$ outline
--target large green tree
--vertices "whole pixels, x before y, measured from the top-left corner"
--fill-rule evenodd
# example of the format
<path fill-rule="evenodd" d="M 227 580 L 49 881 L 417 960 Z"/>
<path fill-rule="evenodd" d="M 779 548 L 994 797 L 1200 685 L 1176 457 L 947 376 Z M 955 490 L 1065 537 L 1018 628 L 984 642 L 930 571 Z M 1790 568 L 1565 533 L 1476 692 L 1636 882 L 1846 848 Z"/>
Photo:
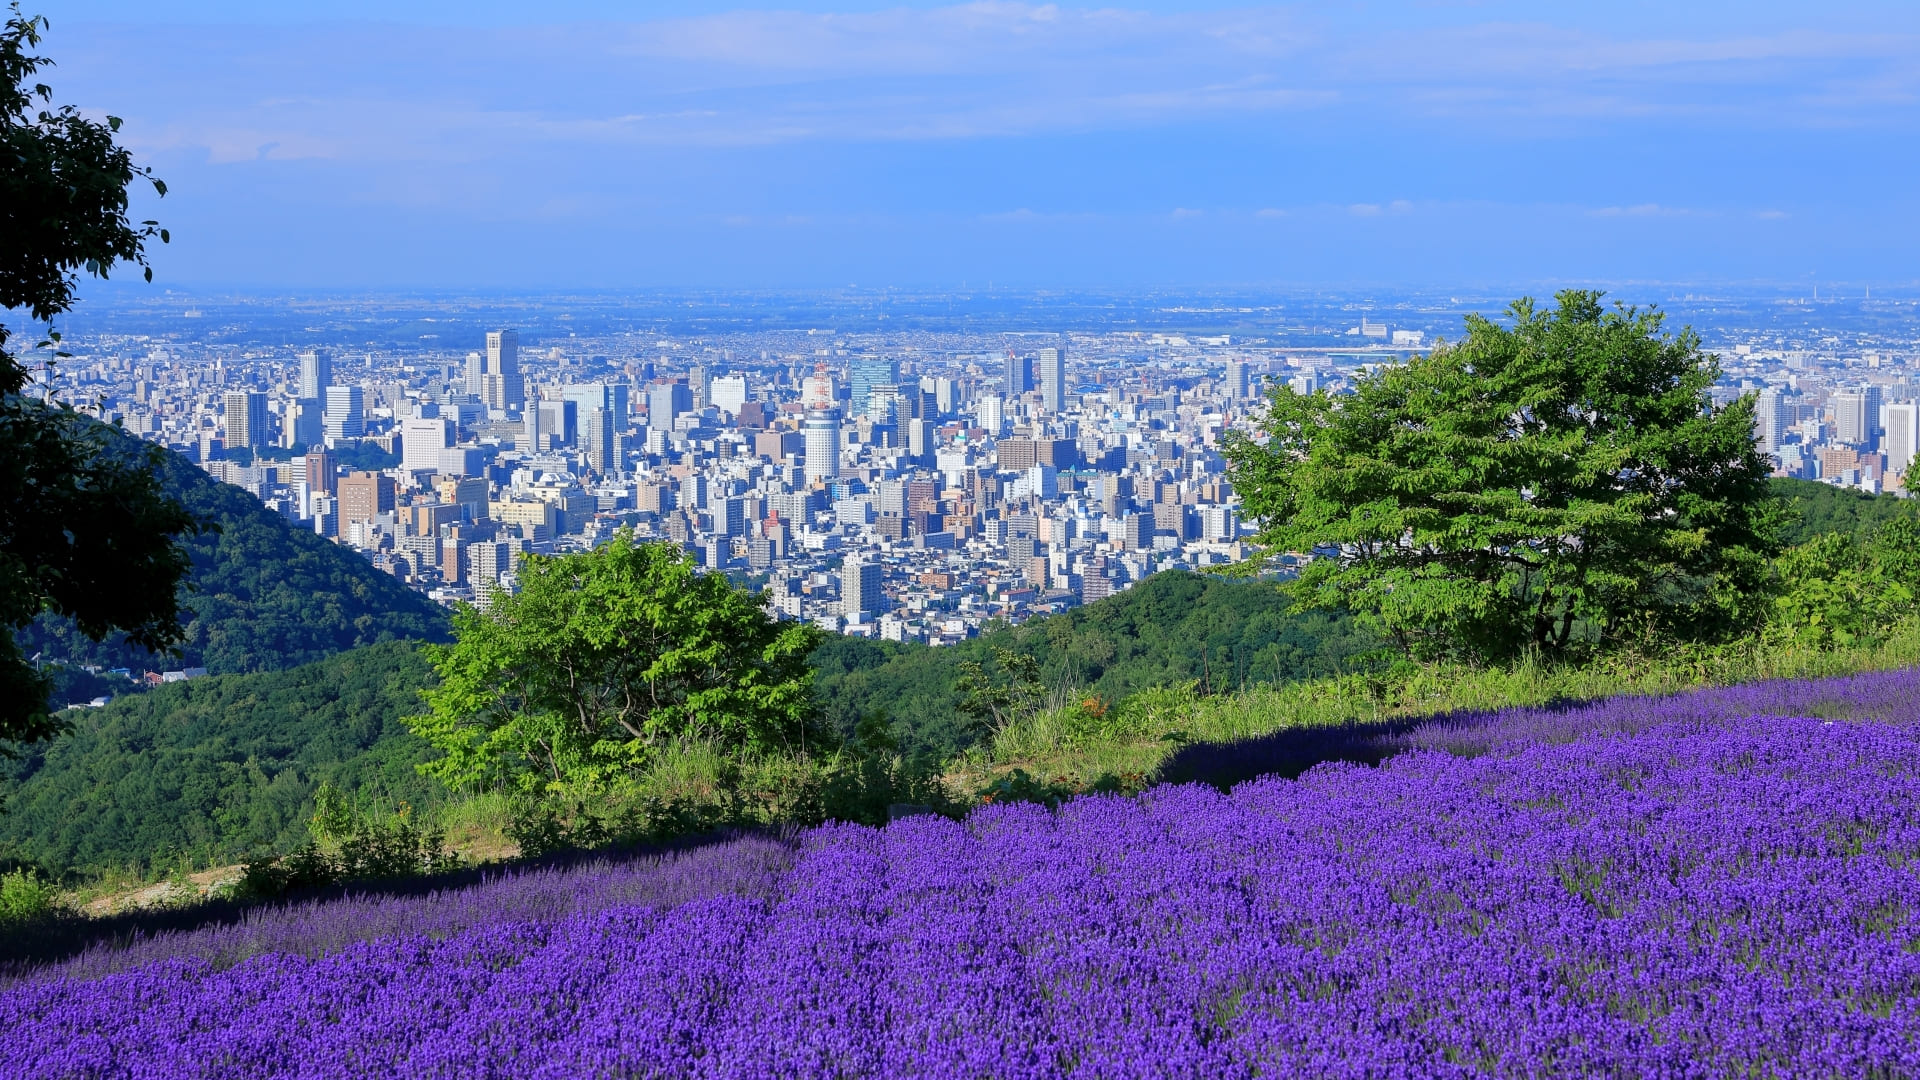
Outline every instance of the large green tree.
<path fill-rule="evenodd" d="M 811 624 L 776 621 L 768 614 L 764 597 L 733 586 L 723 575 L 699 573 L 675 545 L 637 543 L 625 532 L 597 550 L 555 557 L 527 556 L 519 568 L 520 593 L 496 595 L 486 610 L 463 606 L 454 616 L 456 644 L 427 647 L 441 683 L 424 694 L 430 711 L 407 722 L 443 754 L 425 769 L 456 788 L 502 784 L 529 795 L 570 799 L 611 790 L 663 748 L 683 739 L 705 739 L 738 751 L 803 750 L 813 733 L 812 677 L 805 661 L 820 636 Z"/>
<path fill-rule="evenodd" d="M 1524 298 L 1509 308 L 1511 326 L 1469 316 L 1464 340 L 1355 378 L 1352 394 L 1272 392 L 1262 438 L 1229 439 L 1232 478 L 1271 551 L 1317 554 L 1290 586 L 1299 607 L 1346 609 L 1367 616 L 1408 654 L 1504 658 L 1532 648 L 1553 657 L 1649 636 L 1705 640 L 1756 627 L 1781 510 L 1767 487 L 1768 465 L 1754 447 L 1751 398 L 1716 407 L 1708 395 L 1720 372 L 1691 331 L 1665 334 L 1659 311 L 1603 306 L 1598 292 L 1566 291 L 1545 311 Z"/>
<path fill-rule="evenodd" d="M 45 611 L 67 616 L 87 635 L 98 638 L 118 630 L 141 646 L 160 651 L 181 639 L 176 588 L 189 563 L 173 536 L 195 526 L 191 514 L 164 493 L 158 473 L 163 453 L 158 447 L 127 446 L 101 425 L 64 404 L 34 396 L 34 373 L 11 342 L 13 330 L 0 324 L 0 628 L 0 740 L 28 741 L 48 736 L 57 726 L 48 711 L 48 681 L 16 644 L 12 632 Z M 46 21 L 22 16 L 16 4 L 0 33 L 0 309 L 22 311 L 46 326 L 73 304 L 81 270 L 102 278 L 121 260 L 145 266 L 144 242 L 168 237 L 154 222 L 132 223 L 127 216 L 129 184 L 145 179 L 162 195 L 165 187 L 116 143 L 120 119 L 91 120 L 70 106 L 53 107 L 51 88 L 34 80 L 47 59 L 33 55 Z M 50 366 L 57 353 L 58 335 L 50 331 L 38 347 Z"/>

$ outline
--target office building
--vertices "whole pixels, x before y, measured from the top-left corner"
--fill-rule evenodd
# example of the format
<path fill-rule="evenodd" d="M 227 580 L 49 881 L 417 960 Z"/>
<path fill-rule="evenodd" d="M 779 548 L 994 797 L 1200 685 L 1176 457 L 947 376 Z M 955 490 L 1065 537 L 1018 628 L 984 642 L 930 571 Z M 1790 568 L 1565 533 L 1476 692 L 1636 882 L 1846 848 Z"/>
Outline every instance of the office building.
<path fill-rule="evenodd" d="M 1064 411 L 1065 399 L 1065 381 L 1066 351 L 1064 346 L 1041 348 L 1038 353 L 1037 373 L 1043 406 L 1047 413 L 1057 415 Z"/>
<path fill-rule="evenodd" d="M 347 537 L 354 523 L 373 523 L 379 515 L 392 513 L 395 505 L 395 485 L 392 477 L 382 473 L 356 471 L 337 481 L 338 513 L 338 536 Z"/>
<path fill-rule="evenodd" d="M 1033 386 L 1033 372 L 1031 358 L 1008 351 L 1004 376 L 1004 396 L 1010 400 L 1015 399 L 1031 390 Z"/>
<path fill-rule="evenodd" d="M 882 589 L 882 566 L 877 562 L 864 559 L 849 559 L 842 566 L 841 606 L 843 616 L 850 622 L 861 622 L 885 610 L 885 601 Z"/>
<path fill-rule="evenodd" d="M 364 390 L 359 386 L 331 386 L 327 388 L 325 410 L 323 420 L 324 438 L 330 444 L 343 440 L 361 439 L 365 436 Z"/>
<path fill-rule="evenodd" d="M 524 381 L 518 361 L 518 334 L 514 329 L 487 332 L 485 353 L 470 353 L 467 358 L 466 377 L 466 393 L 486 404 L 489 409 L 503 411 L 521 408 L 525 403 Z"/>
<path fill-rule="evenodd" d="M 309 449 L 304 458 L 306 484 L 310 493 L 330 495 L 335 495 L 337 491 L 337 467 L 336 458 L 328 451 L 317 447 Z"/>
<path fill-rule="evenodd" d="M 414 415 L 402 421 L 400 426 L 402 466 L 408 472 L 443 472 L 441 451 L 453 447 L 454 426 L 451 420 L 440 416 L 432 405 L 423 405 Z"/>
<path fill-rule="evenodd" d="M 1225 367 L 1225 391 L 1232 401 L 1243 401 L 1251 397 L 1248 368 L 1248 364 L 1241 361 L 1228 361 Z"/>
<path fill-rule="evenodd" d="M 1920 452 L 1920 404 L 1913 401 L 1888 403 L 1883 408 L 1884 449 L 1887 459 L 1886 467 L 1890 474 L 1903 474 L 1907 472 L 1917 452 Z"/>
<path fill-rule="evenodd" d="M 251 391 L 229 391 L 224 394 L 224 442 L 228 450 L 242 448 L 250 450 L 260 449 L 269 445 L 267 426 L 267 403 L 265 394 Z"/>
<path fill-rule="evenodd" d="M 595 408 L 586 411 L 584 422 L 581 426 L 582 441 L 579 448 L 584 452 L 589 468 L 602 474 L 614 471 L 618 462 L 615 414 L 609 409 Z"/>
<path fill-rule="evenodd" d="M 655 383 L 649 390 L 648 397 L 648 428 L 670 432 L 679 416 L 692 411 L 693 400 L 690 388 L 683 382 Z"/>
<path fill-rule="evenodd" d="M 897 395 L 899 380 L 899 366 L 897 361 L 878 357 L 860 357 L 850 363 L 849 377 L 851 393 L 851 407 L 854 415 L 872 415 L 872 394 L 877 386 L 891 386 Z"/>
<path fill-rule="evenodd" d="M 300 378 L 299 397 L 303 399 L 320 400 L 324 399 L 328 387 L 332 385 L 332 371 L 330 355 L 326 351 L 317 349 L 300 354 Z"/>
<path fill-rule="evenodd" d="M 564 386 L 561 393 L 562 399 L 574 404 L 578 423 L 584 423 L 587 414 L 596 409 L 609 411 L 613 431 L 625 431 L 630 419 L 630 387 L 623 383 L 593 383 Z"/>
<path fill-rule="evenodd" d="M 1831 400 L 1835 427 L 1834 437 L 1836 442 L 1861 451 L 1877 450 L 1882 389 L 1876 385 L 1868 387 L 1835 393 Z"/>
<path fill-rule="evenodd" d="M 540 423 L 540 431 L 546 438 L 546 445 L 536 448 L 542 450 L 577 446 L 579 430 L 579 409 L 575 400 L 562 399 L 558 400 L 544 400 L 537 403 L 537 410 L 543 414 Z"/>

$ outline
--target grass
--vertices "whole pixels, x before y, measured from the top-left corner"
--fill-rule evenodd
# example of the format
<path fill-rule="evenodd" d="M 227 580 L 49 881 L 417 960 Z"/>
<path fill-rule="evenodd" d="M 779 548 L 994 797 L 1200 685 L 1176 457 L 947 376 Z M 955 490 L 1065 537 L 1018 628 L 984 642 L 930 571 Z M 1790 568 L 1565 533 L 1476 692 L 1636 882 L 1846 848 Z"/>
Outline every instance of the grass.
<path fill-rule="evenodd" d="M 1292 729 L 1375 723 L 1448 712 L 1497 709 L 1625 695 L 1663 695 L 1689 689 L 1785 678 L 1817 678 L 1920 664 L 1920 622 L 1908 620 L 1880 641 L 1841 648 L 1747 642 L 1712 648 L 1682 648 L 1659 654 L 1619 653 L 1583 665 L 1552 665 L 1529 659 L 1504 669 L 1455 665 L 1410 666 L 1390 673 L 1343 676 L 1253 689 L 1209 697 L 1167 688 L 1138 695 L 1101 716 L 1090 715 L 1104 706 L 1076 704 L 1043 709 L 1000 730 L 987 745 L 955 760 L 944 779 L 958 793 L 1005 791 L 1010 780 L 1060 794 L 1093 789 L 1135 790 L 1170 777 L 1165 770 L 1182 748 L 1199 743 L 1227 747 Z"/>

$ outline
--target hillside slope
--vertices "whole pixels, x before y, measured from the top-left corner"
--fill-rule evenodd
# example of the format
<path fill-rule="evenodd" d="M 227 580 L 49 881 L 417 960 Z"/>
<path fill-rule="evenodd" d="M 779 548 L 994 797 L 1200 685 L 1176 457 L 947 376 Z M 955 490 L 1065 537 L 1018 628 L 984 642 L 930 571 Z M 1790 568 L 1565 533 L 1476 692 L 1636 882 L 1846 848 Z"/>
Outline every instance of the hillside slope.
<path fill-rule="evenodd" d="M 185 540 L 193 562 L 181 603 L 188 636 L 177 657 L 157 657 L 116 637 L 96 643 L 78 634 L 69 620 L 45 615 L 19 635 L 26 655 L 43 654 L 43 662 L 145 669 L 202 665 L 215 675 L 285 669 L 357 647 L 397 639 L 444 640 L 449 632 L 446 611 L 350 550 L 295 526 L 238 487 L 218 482 L 178 454 L 168 454 L 166 485 L 195 513 L 219 528 Z"/>
<path fill-rule="evenodd" d="M 817 675 L 817 696 L 829 720 L 845 734 L 864 716 L 883 713 L 893 721 L 895 733 L 909 748 L 945 753 L 970 741 L 957 715 L 954 685 L 962 662 L 984 658 L 995 645 L 1035 656 L 1049 686 L 1115 701 L 1143 688 L 1195 681 L 1212 690 L 1288 682 L 1351 670 L 1377 642 L 1349 619 L 1322 614 L 1289 615 L 1288 601 L 1271 582 L 1234 580 L 1175 570 L 1154 575 L 1130 590 L 1060 615 L 1001 629 L 956 646 L 935 648 L 846 637 L 831 638 L 810 658 Z"/>
<path fill-rule="evenodd" d="M 0 764 L 0 857 L 56 870 L 163 865 L 185 853 L 199 860 L 236 860 L 251 853 L 289 849 L 305 839 L 313 789 L 323 780 L 366 797 L 419 804 L 440 797 L 438 785 L 419 776 L 412 766 L 432 756 L 429 748 L 405 729 L 399 718 L 419 708 L 418 689 L 427 684 L 431 671 L 412 643 L 390 642 L 347 652 L 288 671 L 214 677 L 170 684 L 77 714 L 73 731 Z"/>

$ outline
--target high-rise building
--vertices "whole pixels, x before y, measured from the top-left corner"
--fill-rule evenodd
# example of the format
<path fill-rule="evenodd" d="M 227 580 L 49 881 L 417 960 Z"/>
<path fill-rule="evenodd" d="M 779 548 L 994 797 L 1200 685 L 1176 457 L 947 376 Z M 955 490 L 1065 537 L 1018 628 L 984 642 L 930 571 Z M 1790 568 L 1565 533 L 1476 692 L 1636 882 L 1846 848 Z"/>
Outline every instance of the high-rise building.
<path fill-rule="evenodd" d="M 597 472 L 606 473 L 614 470 L 618 459 L 616 451 L 616 427 L 612 410 L 600 408 L 586 410 L 581 429 L 582 438 L 581 448 L 586 457 L 589 468 Z"/>
<path fill-rule="evenodd" d="M 710 394 L 712 405 L 731 415 L 738 415 L 747 400 L 747 380 L 743 375 L 720 376 L 712 380 Z"/>
<path fill-rule="evenodd" d="M 414 472 L 422 471 L 435 472 L 441 471 L 441 451 L 453 446 L 453 424 L 451 420 L 423 407 L 420 414 L 402 420 L 400 425 L 402 466 L 405 471 Z"/>
<path fill-rule="evenodd" d="M 981 427 L 986 430 L 990 437 L 999 437 L 1005 429 L 1004 400 L 996 395 L 985 395 L 978 399 L 978 420 Z"/>
<path fill-rule="evenodd" d="M 266 395 L 251 391 L 229 391 L 224 394 L 224 442 L 227 449 L 246 448 L 250 450 L 262 448 L 268 445 Z"/>
<path fill-rule="evenodd" d="M 542 449 L 576 446 L 578 441 L 580 410 L 575 400 L 562 399 L 558 400 L 544 400 L 537 403 L 537 410 L 544 414 L 540 422 L 540 429 L 550 446 L 537 448 Z"/>
<path fill-rule="evenodd" d="M 1009 399 L 1017 398 L 1033 388 L 1033 372 L 1030 358 L 1009 350 L 1006 360 L 1004 383 L 1005 396 Z"/>
<path fill-rule="evenodd" d="M 623 383 L 591 383 L 565 386 L 562 390 L 562 398 L 575 404 L 577 416 L 582 423 L 589 412 L 596 409 L 607 410 L 611 415 L 612 431 L 625 431 L 630 418 L 630 387 Z"/>
<path fill-rule="evenodd" d="M 807 416 L 804 428 L 805 445 L 804 456 L 805 477 L 809 484 L 832 480 L 838 476 L 840 464 L 840 435 L 837 423 L 828 411 L 814 411 Z"/>
<path fill-rule="evenodd" d="M 1913 401 L 1887 403 L 1883 408 L 1882 427 L 1885 433 L 1884 449 L 1887 457 L 1887 469 L 1890 473 L 1905 474 L 1920 449 L 1920 404 Z"/>
<path fill-rule="evenodd" d="M 332 371 L 330 355 L 326 351 L 317 349 L 300 354 L 300 398 L 317 400 L 324 399 L 327 387 L 332 386 Z"/>
<path fill-rule="evenodd" d="M 1037 374 L 1045 412 L 1056 415 L 1065 410 L 1065 384 L 1066 350 L 1064 346 L 1041 348 L 1038 353 Z"/>
<path fill-rule="evenodd" d="M 1797 420 L 1797 409 L 1788 393 L 1779 388 L 1770 387 L 1757 394 L 1755 409 L 1756 440 L 1762 452 L 1770 455 L 1777 454 L 1784 443 L 1787 432 Z"/>
<path fill-rule="evenodd" d="M 875 388 L 883 385 L 893 387 L 897 394 L 899 381 L 899 366 L 896 360 L 878 357 L 860 357 L 852 360 L 850 364 L 849 377 L 851 394 L 851 408 L 854 415 L 871 415 L 872 405 L 872 394 Z"/>
<path fill-rule="evenodd" d="M 288 448 L 317 446 L 323 443 L 325 435 L 323 418 L 324 404 L 320 399 L 302 397 L 287 402 L 282 431 L 283 446 Z"/>
<path fill-rule="evenodd" d="M 337 491 L 337 465 L 334 456 L 325 449 L 315 447 L 309 449 L 304 459 L 307 486 L 310 492 L 334 495 Z"/>
<path fill-rule="evenodd" d="M 648 427 L 664 431 L 671 431 L 678 416 L 691 411 L 693 404 L 692 394 L 687 384 L 681 382 L 655 383 L 648 391 Z"/>
<path fill-rule="evenodd" d="M 1860 389 L 1835 393 L 1832 397 L 1835 425 L 1835 441 L 1862 451 L 1877 449 L 1882 391 L 1879 386 L 1868 386 Z"/>
<path fill-rule="evenodd" d="M 383 473 L 358 471 L 338 480 L 338 536 L 346 537 L 352 524 L 371 522 L 379 515 L 393 512 L 395 504 L 395 486 L 392 478 Z"/>
<path fill-rule="evenodd" d="M 1225 382 L 1227 395 L 1234 401 L 1244 400 L 1251 397 L 1248 370 L 1248 365 L 1242 361 L 1228 361 L 1225 368 Z"/>
<path fill-rule="evenodd" d="M 841 597 L 842 615 L 850 622 L 863 621 L 866 617 L 878 614 L 886 608 L 882 588 L 882 567 L 878 562 L 865 559 L 850 559 L 843 563 Z"/>
<path fill-rule="evenodd" d="M 364 392 L 361 386 L 331 386 L 327 388 L 324 418 L 324 437 L 329 444 L 341 440 L 362 438 L 365 434 Z"/>
<path fill-rule="evenodd" d="M 489 331 L 486 339 L 485 374 L 483 401 L 492 409 L 518 409 L 525 405 L 524 382 L 518 361 L 518 334 L 514 329 Z"/>

